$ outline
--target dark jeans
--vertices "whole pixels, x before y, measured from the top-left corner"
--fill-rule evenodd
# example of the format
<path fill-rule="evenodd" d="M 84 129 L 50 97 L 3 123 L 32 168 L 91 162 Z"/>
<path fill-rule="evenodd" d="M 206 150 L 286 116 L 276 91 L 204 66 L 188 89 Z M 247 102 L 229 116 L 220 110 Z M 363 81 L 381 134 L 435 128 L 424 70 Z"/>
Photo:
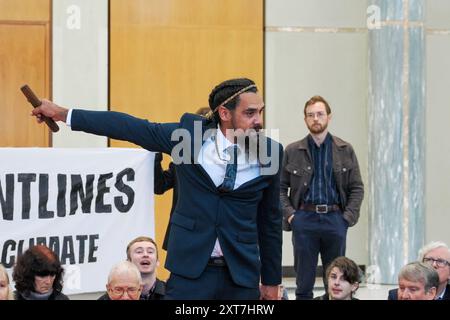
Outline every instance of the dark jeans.
<path fill-rule="evenodd" d="M 186 278 L 175 274 L 171 274 L 167 282 L 165 299 L 172 300 L 172 299 L 179 300 L 259 300 L 259 288 L 249 288 L 236 285 L 233 281 L 229 273 L 229 269 L 227 267 L 219 266 L 207 266 L 205 270 L 199 278 L 193 279 Z"/>
<path fill-rule="evenodd" d="M 291 222 L 292 230 L 292 237 L 294 252 L 294 266 L 296 273 L 296 297 L 298 300 L 303 299 L 312 299 L 319 253 L 320 253 L 323 267 L 323 278 L 325 289 L 327 288 L 325 276 L 325 272 L 327 267 L 336 257 L 345 255 L 346 243 L 346 239 L 348 224 L 340 211 L 330 212 L 324 214 L 313 212 L 299 210 L 295 214 Z"/>

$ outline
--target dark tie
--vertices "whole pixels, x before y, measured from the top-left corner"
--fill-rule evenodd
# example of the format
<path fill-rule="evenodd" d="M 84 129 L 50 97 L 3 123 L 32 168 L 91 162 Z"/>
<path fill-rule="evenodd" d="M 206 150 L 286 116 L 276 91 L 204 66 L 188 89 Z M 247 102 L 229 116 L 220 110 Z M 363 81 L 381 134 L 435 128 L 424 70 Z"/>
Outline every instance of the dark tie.
<path fill-rule="evenodd" d="M 230 156 L 230 158 L 227 164 L 225 172 L 225 176 L 223 182 L 219 187 L 220 192 L 228 192 L 233 191 L 236 178 L 237 170 L 237 153 L 238 149 L 237 145 L 232 145 L 227 148 L 228 153 Z"/>

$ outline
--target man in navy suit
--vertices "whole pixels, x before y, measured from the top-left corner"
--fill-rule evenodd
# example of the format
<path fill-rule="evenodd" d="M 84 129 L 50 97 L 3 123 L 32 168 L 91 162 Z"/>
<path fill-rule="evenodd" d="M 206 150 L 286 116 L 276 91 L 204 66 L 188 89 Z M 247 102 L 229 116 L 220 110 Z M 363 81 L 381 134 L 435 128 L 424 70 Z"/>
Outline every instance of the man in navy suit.
<path fill-rule="evenodd" d="M 163 157 L 161 153 L 156 153 L 154 163 L 154 193 L 160 195 L 164 194 L 167 190 L 173 189 L 172 206 L 169 217 L 171 218 L 173 214 L 176 204 L 178 197 L 178 188 L 176 184 L 176 173 L 175 164 L 171 161 L 167 170 L 163 169 L 161 164 Z M 165 236 L 163 241 L 162 248 L 167 251 L 168 239 L 170 232 L 170 222 L 166 230 Z M 199 115 L 206 116 L 212 110 L 208 107 L 200 107 L 195 113 Z"/>
<path fill-rule="evenodd" d="M 450 300 L 450 286 L 449 282 L 450 278 L 450 251 L 448 246 L 443 242 L 432 242 L 422 247 L 419 251 L 419 261 L 425 263 L 429 264 L 437 271 L 439 278 L 439 287 L 438 285 L 435 300 Z M 398 300 L 398 289 L 393 289 L 389 291 L 388 300 Z"/>
<path fill-rule="evenodd" d="M 41 123 L 45 115 L 56 121 L 65 121 L 73 130 L 86 132 L 132 142 L 150 151 L 171 154 L 176 165 L 179 193 L 177 204 L 170 221 L 171 226 L 168 244 L 168 252 L 165 266 L 171 273 L 167 283 L 166 299 L 278 299 L 278 286 L 281 282 L 282 219 L 279 198 L 279 167 L 283 154 L 282 145 L 257 133 L 262 127 L 264 103 L 253 81 L 242 78 L 224 81 L 213 89 L 209 97 L 210 117 L 206 118 L 191 114 L 184 114 L 178 123 L 154 123 L 122 113 L 78 110 L 69 110 L 46 100 L 32 112 Z"/>

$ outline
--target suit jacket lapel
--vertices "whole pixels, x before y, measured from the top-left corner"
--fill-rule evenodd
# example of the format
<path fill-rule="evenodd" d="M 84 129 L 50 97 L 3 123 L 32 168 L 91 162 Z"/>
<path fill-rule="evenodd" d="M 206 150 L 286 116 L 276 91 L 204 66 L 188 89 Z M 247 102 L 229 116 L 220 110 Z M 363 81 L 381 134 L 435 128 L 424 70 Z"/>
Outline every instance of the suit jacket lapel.
<path fill-rule="evenodd" d="M 217 189 L 213 181 L 210 176 L 205 170 L 197 161 L 200 152 L 203 145 L 211 136 L 216 134 L 216 123 L 206 118 L 195 115 L 188 115 L 192 117 L 189 121 L 183 121 L 180 126 L 185 129 L 189 132 L 191 139 L 191 160 L 191 164 L 197 169 L 199 173 L 205 177 L 212 189 Z"/>

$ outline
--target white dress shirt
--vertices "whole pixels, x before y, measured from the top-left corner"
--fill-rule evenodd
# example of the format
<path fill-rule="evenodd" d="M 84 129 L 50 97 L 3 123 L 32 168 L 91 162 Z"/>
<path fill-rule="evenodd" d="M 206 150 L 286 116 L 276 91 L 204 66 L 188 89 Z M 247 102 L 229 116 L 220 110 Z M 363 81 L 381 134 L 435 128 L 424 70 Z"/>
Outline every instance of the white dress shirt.
<path fill-rule="evenodd" d="M 227 153 L 227 148 L 233 144 L 225 137 L 218 126 L 217 134 L 209 137 L 202 146 L 197 161 L 203 167 L 217 187 L 222 184 L 225 176 L 227 161 L 232 156 Z M 246 160 L 245 150 L 238 144 L 237 168 L 236 181 L 235 179 L 234 190 L 238 188 L 244 183 L 256 178 L 260 175 L 260 169 L 258 163 L 255 161 L 250 162 Z M 211 257 L 215 257 L 224 256 L 217 238 L 215 244 Z"/>

